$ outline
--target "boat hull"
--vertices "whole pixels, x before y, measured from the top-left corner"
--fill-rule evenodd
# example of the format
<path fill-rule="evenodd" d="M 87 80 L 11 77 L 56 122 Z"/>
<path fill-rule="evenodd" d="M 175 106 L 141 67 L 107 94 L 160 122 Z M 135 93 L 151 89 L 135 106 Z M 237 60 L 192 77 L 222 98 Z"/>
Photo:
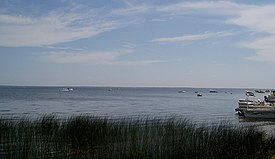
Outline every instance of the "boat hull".
<path fill-rule="evenodd" d="M 251 97 L 255 98 L 254 93 L 247 91 L 246 90 L 245 96 L 246 94 L 247 99 L 240 99 L 238 103 L 240 105 L 234 110 L 239 114 L 237 115 L 243 116 L 246 118 L 268 119 L 275 119 L 275 93 L 273 90 L 272 94 L 267 97 L 265 95 L 264 99 L 265 97 L 264 101 L 258 100 L 251 100 L 247 98 L 249 97 L 253 96 Z M 270 102 L 273 101 L 274 99 L 274 102 Z"/>
<path fill-rule="evenodd" d="M 275 96 L 271 95 L 267 96 L 267 99 L 265 99 L 269 102 L 275 102 Z"/>
<path fill-rule="evenodd" d="M 244 116 L 244 117 L 249 118 L 265 119 L 275 119 L 275 109 L 273 108 L 271 109 L 248 109 L 244 111 L 243 110 Z"/>
<path fill-rule="evenodd" d="M 243 116 L 247 118 L 256 118 L 271 119 L 275 119 L 275 107 L 274 103 L 264 102 L 244 100 L 239 100 L 239 106 L 234 110 L 239 114 L 237 115 Z"/>

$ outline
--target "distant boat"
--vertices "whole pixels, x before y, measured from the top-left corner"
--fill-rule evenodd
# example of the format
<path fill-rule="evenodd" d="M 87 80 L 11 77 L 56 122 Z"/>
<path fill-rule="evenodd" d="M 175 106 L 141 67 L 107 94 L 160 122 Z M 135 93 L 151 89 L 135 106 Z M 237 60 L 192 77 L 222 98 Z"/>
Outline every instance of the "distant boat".
<path fill-rule="evenodd" d="M 248 97 L 252 96 L 253 98 L 255 96 L 253 92 L 247 91 L 246 91 L 245 95 Z"/>
<path fill-rule="evenodd" d="M 198 93 L 197 94 L 198 97 L 202 96 L 202 94 Z"/>
<path fill-rule="evenodd" d="M 73 91 L 74 89 L 73 88 L 69 88 L 69 91 Z"/>
<path fill-rule="evenodd" d="M 182 90 L 180 91 L 177 92 L 179 93 L 186 93 L 186 91 Z"/>
<path fill-rule="evenodd" d="M 67 92 L 75 90 L 72 88 L 66 87 L 68 88 L 63 88 L 59 89 L 63 92 Z"/>
<path fill-rule="evenodd" d="M 218 91 L 216 90 L 210 89 L 209 92 L 212 93 L 218 93 Z"/>
<path fill-rule="evenodd" d="M 265 93 L 265 91 L 263 90 L 255 90 L 256 93 Z"/>

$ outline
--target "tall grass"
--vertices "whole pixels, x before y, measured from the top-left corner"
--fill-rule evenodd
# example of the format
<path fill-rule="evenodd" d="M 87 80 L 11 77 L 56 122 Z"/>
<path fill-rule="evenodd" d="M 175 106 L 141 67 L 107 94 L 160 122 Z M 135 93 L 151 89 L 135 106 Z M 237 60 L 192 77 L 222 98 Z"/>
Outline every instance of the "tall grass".
<path fill-rule="evenodd" d="M 0 158 L 76 158 L 89 158 L 110 159 L 117 158 L 121 159 L 126 158 L 154 158 L 196 158 L 200 159 L 215 158 L 247 158 L 251 159 L 255 158 L 270 158 L 275 152 L 275 142 L 274 138 L 265 136 L 265 133 L 258 130 L 252 127 L 239 127 L 226 123 L 221 123 L 217 125 L 208 126 L 198 125 L 188 120 L 164 119 L 151 119 L 147 118 L 111 120 L 105 118 L 81 116 L 74 117 L 64 120 L 57 119 L 53 116 L 46 116 L 42 118 L 34 120 L 10 120 L 0 119 Z"/>

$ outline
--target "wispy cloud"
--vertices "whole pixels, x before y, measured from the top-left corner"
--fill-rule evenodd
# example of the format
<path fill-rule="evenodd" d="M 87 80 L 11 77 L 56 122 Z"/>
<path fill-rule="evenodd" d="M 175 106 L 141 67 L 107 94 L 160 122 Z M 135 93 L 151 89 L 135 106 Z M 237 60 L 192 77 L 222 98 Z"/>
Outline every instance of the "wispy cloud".
<path fill-rule="evenodd" d="M 99 34 L 103 32 L 109 31 L 119 27 L 119 22 L 105 17 L 94 11 L 95 10 L 89 11 L 69 10 L 63 9 L 65 10 L 56 10 L 46 14 L 39 17 L 28 17 L 4 14 L 0 14 L 0 46 L 16 47 L 25 46 L 41 46 L 57 44 L 76 40 L 91 37 Z"/>
<path fill-rule="evenodd" d="M 124 61 L 120 60 L 121 57 L 125 55 L 131 54 L 135 53 L 130 49 L 125 48 L 127 49 L 123 49 L 114 51 L 107 51 L 87 52 L 83 52 L 78 51 L 78 52 L 74 51 L 68 52 L 70 51 L 64 51 L 48 52 L 38 56 L 38 59 L 47 62 L 65 64 L 83 64 L 102 65 L 128 65 L 126 66 L 133 65 L 144 65 L 162 62 L 164 61 L 159 60 L 146 60 L 128 61 Z"/>
<path fill-rule="evenodd" d="M 248 48 L 253 49 L 256 51 L 256 55 L 251 57 L 249 57 L 246 59 L 255 60 L 267 61 L 271 61 L 275 62 L 275 21 L 273 20 L 275 16 L 275 5 L 266 5 L 264 6 L 255 6 L 251 8 L 242 10 L 240 11 L 238 16 L 236 17 L 231 18 L 226 21 L 227 23 L 237 25 L 241 27 L 247 28 L 250 32 L 260 33 L 264 33 L 265 35 L 256 38 L 256 39 L 249 41 L 243 42 L 241 45 Z"/>
<path fill-rule="evenodd" d="M 217 19 L 227 25 L 233 25 L 241 27 L 255 33 L 265 33 L 265 36 L 257 36 L 254 40 L 246 41 L 242 41 L 242 46 L 255 50 L 257 56 L 248 58 L 253 59 L 275 61 L 275 53 L 273 45 L 275 42 L 275 21 L 273 20 L 275 15 L 275 5 L 254 5 L 225 0 L 213 1 L 202 1 L 173 3 L 164 5 L 156 5 L 143 2 L 139 3 L 136 1 L 122 0 L 125 6 L 118 8 L 112 8 L 107 11 L 95 8 L 76 7 L 72 9 L 65 8 L 51 11 L 37 17 L 33 17 L 22 15 L 9 14 L 4 11 L 0 12 L 0 46 L 16 47 L 25 46 L 48 46 L 72 41 L 95 36 L 101 33 L 134 24 L 137 22 L 141 23 L 146 22 L 146 19 L 151 21 L 158 22 L 168 21 L 171 18 L 183 15 L 197 15 Z M 199 34 L 155 38 L 150 42 L 161 43 L 176 43 L 190 41 L 195 41 L 221 37 L 231 35 L 225 32 L 206 32 Z M 81 55 L 78 56 L 86 56 L 87 59 L 93 59 L 95 55 Z M 106 56 L 108 53 L 101 53 Z M 108 55 L 109 59 L 112 56 Z"/>
<path fill-rule="evenodd" d="M 112 14 L 117 15 L 127 16 L 141 14 L 145 14 L 147 12 L 152 11 L 153 8 L 150 6 L 144 3 L 142 4 L 138 4 L 134 5 L 132 4 L 127 6 L 127 7 L 119 9 L 116 9 L 112 11 Z"/>
<path fill-rule="evenodd" d="M 89 63 L 96 64 L 101 63 L 99 64 L 105 63 L 109 63 L 107 62 L 113 61 L 119 56 L 123 54 L 124 53 L 116 52 L 103 52 L 85 53 L 72 52 L 58 51 L 60 52 L 56 52 L 44 53 L 46 54 L 40 57 L 41 58 L 50 62 L 57 63 L 84 63 L 88 64 Z"/>
<path fill-rule="evenodd" d="M 250 38 L 246 38 L 241 42 L 241 46 L 249 48 L 255 50 L 256 54 L 255 56 L 252 56 L 245 58 L 250 60 L 267 61 L 275 62 L 275 53 L 274 49 L 275 39 L 275 21 L 273 20 L 275 16 L 275 5 L 258 5 L 244 4 L 238 3 L 231 1 L 203 1 L 199 2 L 184 2 L 163 6 L 158 7 L 157 10 L 172 15 L 170 16 L 177 15 L 187 15 L 185 14 L 211 16 L 217 17 L 218 16 L 223 18 L 218 19 L 225 24 L 234 25 L 242 27 L 250 32 L 255 33 L 264 33 L 265 35 L 254 37 L 254 41 Z M 173 42 L 190 41 L 207 39 L 212 37 L 216 35 L 202 34 L 192 35 L 182 36 L 167 38 L 160 38 L 152 40 L 154 42 L 162 42 L 164 43 Z M 245 39 L 250 39 L 250 41 L 245 41 Z"/>
<path fill-rule="evenodd" d="M 217 16 L 217 15 L 221 16 L 228 15 L 238 15 L 239 11 L 243 9 L 244 8 L 248 8 L 251 6 L 247 5 L 246 5 L 235 3 L 231 1 L 222 0 L 220 1 L 207 1 L 187 2 L 182 2 L 164 6 L 161 6 L 156 9 L 159 11 L 166 12 L 170 14 L 176 15 L 189 14 L 206 14 L 210 15 L 211 14 Z"/>
<path fill-rule="evenodd" d="M 247 57 L 246 59 L 256 61 L 266 61 L 275 62 L 275 35 L 271 35 L 263 37 L 252 41 L 243 43 L 241 45 L 248 48 L 256 50 L 256 55 Z"/>
<path fill-rule="evenodd" d="M 175 43 L 189 41 L 195 41 L 207 39 L 212 38 L 222 37 L 231 35 L 234 33 L 232 32 L 217 32 L 215 33 L 206 33 L 190 35 L 179 36 L 173 37 L 169 37 L 159 38 L 151 40 L 151 42 L 168 43 Z"/>
<path fill-rule="evenodd" d="M 33 20 L 31 18 L 25 17 L 19 15 L 19 16 L 3 15 L 3 14 L 1 15 L 0 13 L 0 24 L 3 25 L 13 25 L 11 24 L 20 25 L 26 25 L 33 24 Z"/>

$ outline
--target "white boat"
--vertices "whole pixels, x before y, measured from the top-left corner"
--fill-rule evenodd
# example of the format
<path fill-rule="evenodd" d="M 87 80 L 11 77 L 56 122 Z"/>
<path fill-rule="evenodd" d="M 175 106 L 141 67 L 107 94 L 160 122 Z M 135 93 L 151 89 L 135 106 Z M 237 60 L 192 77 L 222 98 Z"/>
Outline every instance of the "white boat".
<path fill-rule="evenodd" d="M 265 93 L 265 91 L 263 90 L 255 90 L 256 93 Z"/>
<path fill-rule="evenodd" d="M 258 101 L 255 100 L 255 96 L 253 92 L 246 91 L 245 96 L 246 94 L 246 98 L 244 99 L 239 99 L 238 105 L 239 103 L 239 108 L 241 107 L 245 107 L 254 105 L 259 103 L 259 99 Z"/>
<path fill-rule="evenodd" d="M 265 110 L 269 110 L 275 108 L 275 107 L 274 103 L 272 103 L 265 101 L 261 101 L 260 99 L 256 100 L 255 99 L 254 93 L 247 91 L 246 90 L 245 96 L 246 94 L 246 99 L 240 99 L 238 103 L 238 107 L 234 110 L 241 116 L 247 116 L 247 110 L 252 110 L 255 111 L 264 109 Z M 249 115 L 251 113 L 248 111 Z M 252 98 L 254 99 L 251 99 Z"/>
<path fill-rule="evenodd" d="M 61 88 L 60 91 L 65 92 L 73 91 L 73 88 Z"/>
<path fill-rule="evenodd" d="M 181 91 L 178 91 L 178 93 L 185 93 L 187 92 L 183 90 L 179 90 Z"/>
<path fill-rule="evenodd" d="M 211 89 L 210 88 L 209 93 L 218 93 L 218 91 L 216 90 Z"/>
<path fill-rule="evenodd" d="M 254 101 L 250 102 L 251 101 L 247 102 L 247 104 L 244 103 L 240 105 L 240 102 L 238 108 L 235 109 L 236 112 L 241 116 L 246 116 L 245 114 L 247 110 L 251 110 L 255 111 L 260 110 L 260 111 L 262 110 L 266 110 L 275 109 L 275 105 L 272 103 L 260 101 Z"/>

